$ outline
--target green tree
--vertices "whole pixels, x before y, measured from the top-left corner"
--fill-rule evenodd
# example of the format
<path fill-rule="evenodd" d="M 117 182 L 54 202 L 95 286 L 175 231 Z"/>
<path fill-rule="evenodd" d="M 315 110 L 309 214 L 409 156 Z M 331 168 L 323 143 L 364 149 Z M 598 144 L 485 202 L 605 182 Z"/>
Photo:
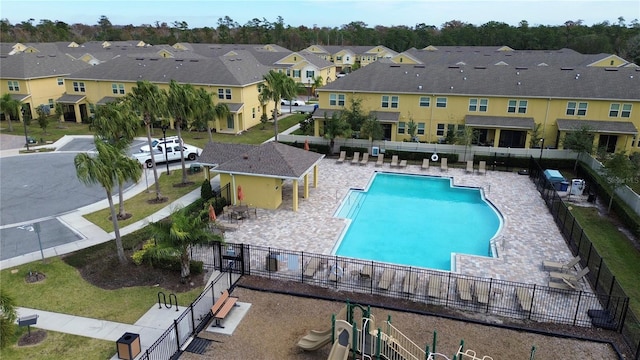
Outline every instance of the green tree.
<path fill-rule="evenodd" d="M 56 103 L 54 109 L 55 114 L 56 116 L 56 120 L 59 122 L 64 121 L 64 106 L 60 103 Z"/>
<path fill-rule="evenodd" d="M 195 245 L 209 243 L 213 241 L 222 241 L 222 238 L 208 231 L 207 230 L 207 223 L 203 221 L 199 216 L 192 216 L 186 213 L 185 209 L 179 209 L 171 214 L 167 219 L 158 222 L 154 222 L 149 225 L 153 238 L 156 240 L 157 246 L 151 249 L 148 253 L 152 258 L 160 259 L 172 256 L 179 257 L 181 265 L 181 276 L 184 281 L 190 276 L 190 248 Z"/>
<path fill-rule="evenodd" d="M 407 132 L 409 136 L 410 134 L 410 141 L 417 141 L 416 135 L 417 129 L 417 124 L 411 116 L 407 124 Z"/>
<path fill-rule="evenodd" d="M 383 128 L 381 124 L 376 117 L 369 115 L 364 121 L 360 129 L 360 135 L 362 138 L 366 138 L 370 140 L 370 141 L 379 140 L 383 138 L 384 132 Z"/>
<path fill-rule="evenodd" d="M 626 154 L 625 152 L 616 152 L 608 157 L 605 161 L 601 170 L 601 174 L 608 185 L 611 192 L 608 208 L 608 213 L 610 213 L 616 190 L 628 182 L 633 180 L 637 172 L 634 165 Z"/>
<path fill-rule="evenodd" d="M 154 120 L 166 114 L 166 93 L 160 90 L 157 85 L 153 84 L 148 81 L 138 81 L 132 91 L 127 95 L 131 106 L 138 114 L 142 115 L 147 137 L 147 144 L 152 150 L 151 125 Z M 151 158 L 154 178 L 155 182 L 156 202 L 163 202 L 169 200 L 162 197 L 160 186 L 158 179 L 158 174 L 154 156 Z"/>
<path fill-rule="evenodd" d="M 265 82 L 261 88 L 260 97 L 259 99 L 261 103 L 267 103 L 269 100 L 274 102 L 273 116 L 274 124 L 274 136 L 276 143 L 278 140 L 278 106 L 281 99 L 291 99 L 296 94 L 295 90 L 297 86 L 293 80 L 285 74 L 272 70 L 270 70 L 263 78 Z"/>
<path fill-rule="evenodd" d="M 36 108 L 36 112 L 38 117 L 37 119 L 39 127 L 42 129 L 44 134 L 46 135 L 47 133 L 46 131 L 48 127 L 49 123 L 49 118 L 50 110 L 49 106 L 45 104 L 41 104 Z"/>
<path fill-rule="evenodd" d="M 459 132 L 455 142 L 459 144 L 465 146 L 464 155 L 463 159 L 467 160 L 466 159 L 466 154 L 469 147 L 478 140 L 479 136 L 479 132 L 470 127 L 466 126 L 464 129 Z"/>
<path fill-rule="evenodd" d="M 108 200 L 115 237 L 117 253 L 120 263 L 122 264 L 126 263 L 126 259 L 121 238 L 117 216 L 112 196 L 112 191 L 117 180 L 117 176 L 115 166 L 124 155 L 116 148 L 112 145 L 105 142 L 97 138 L 94 140 L 98 155 L 92 156 L 86 153 L 77 154 L 74 159 L 74 163 L 78 179 L 83 183 L 88 185 L 97 184 L 104 188 Z"/>
<path fill-rule="evenodd" d="M 0 99 L 0 110 L 4 115 L 6 121 L 8 122 L 9 132 L 13 132 L 14 131 L 12 123 L 12 119 L 18 119 L 20 110 L 20 101 L 13 99 L 9 93 L 5 93 Z"/>
<path fill-rule="evenodd" d="M 197 128 L 206 127 L 210 142 L 213 142 L 213 138 L 211 130 L 211 126 L 209 126 L 209 121 L 211 120 L 215 122 L 227 118 L 231 113 L 226 103 L 219 103 L 214 106 L 213 103 L 213 95 L 202 88 L 196 89 L 196 101 L 193 121 L 192 125 Z"/>
<path fill-rule="evenodd" d="M 352 131 L 359 132 L 363 124 L 367 117 L 362 108 L 362 100 L 354 97 L 350 98 L 350 106 L 342 111 L 342 115 L 349 125 Z"/>
<path fill-rule="evenodd" d="M 592 154 L 594 150 L 594 146 L 593 141 L 594 139 L 591 127 L 583 126 L 577 130 L 566 134 L 562 140 L 563 148 L 572 150 L 580 154 L 584 153 L 587 154 Z M 574 173 L 577 169 L 578 159 L 577 157 L 574 166 Z"/>
<path fill-rule="evenodd" d="M 124 185 L 128 180 L 137 181 L 141 175 L 142 170 L 138 162 L 126 156 L 127 151 L 140 128 L 140 123 L 134 111 L 129 107 L 129 103 L 124 101 L 118 101 L 109 103 L 105 105 L 98 106 L 95 112 L 96 116 L 92 123 L 92 126 L 100 138 L 107 141 L 120 151 L 123 156 L 119 158 L 115 168 L 117 177 L 119 198 L 119 206 L 118 219 L 125 219 L 131 216 L 126 213 L 124 206 Z"/>
<path fill-rule="evenodd" d="M 531 148 L 539 147 L 541 145 L 542 137 L 541 127 L 542 125 L 541 123 L 537 123 L 531 131 L 530 134 L 531 134 L 529 146 Z"/>
<path fill-rule="evenodd" d="M 317 89 L 323 86 L 324 82 L 323 77 L 321 76 L 316 76 L 312 79 L 311 86 L 312 97 L 316 98 L 316 93 Z"/>
<path fill-rule="evenodd" d="M 193 116 L 196 110 L 197 98 L 196 92 L 191 84 L 180 84 L 174 80 L 171 80 L 167 100 L 167 107 L 174 120 L 174 126 L 177 131 L 177 135 L 180 143 L 183 143 L 181 130 L 183 126 L 189 127 L 189 121 Z M 184 155 L 184 150 L 182 146 L 180 146 L 180 151 L 182 171 L 182 184 L 186 184 L 188 182 Z"/>
<path fill-rule="evenodd" d="M 324 119 L 324 125 L 323 127 L 324 133 L 323 137 L 330 140 L 330 154 L 332 154 L 334 149 L 335 142 L 335 138 L 341 136 L 347 136 L 351 132 L 349 124 L 345 120 L 338 112 L 334 112 L 330 118 L 328 118 L 325 112 Z"/>
<path fill-rule="evenodd" d="M 16 304 L 14 299 L 7 293 L 6 287 L 0 288 L 0 348 L 5 348 L 8 344 L 15 331 L 15 322 L 17 318 Z"/>

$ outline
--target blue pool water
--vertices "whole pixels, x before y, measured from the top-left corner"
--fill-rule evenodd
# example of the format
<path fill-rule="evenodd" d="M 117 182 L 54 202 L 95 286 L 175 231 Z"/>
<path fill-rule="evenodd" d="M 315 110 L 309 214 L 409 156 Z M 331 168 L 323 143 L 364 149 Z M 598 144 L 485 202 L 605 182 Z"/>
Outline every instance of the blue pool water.
<path fill-rule="evenodd" d="M 452 187 L 450 178 L 384 173 L 376 173 L 367 190 L 351 190 L 336 213 L 336 217 L 352 219 L 350 225 L 335 250 L 336 255 L 383 262 L 445 270 L 451 270 L 451 252 L 490 257 L 489 250 L 490 239 L 498 233 L 502 223 L 501 217 L 497 210 L 484 199 L 479 188 Z"/>

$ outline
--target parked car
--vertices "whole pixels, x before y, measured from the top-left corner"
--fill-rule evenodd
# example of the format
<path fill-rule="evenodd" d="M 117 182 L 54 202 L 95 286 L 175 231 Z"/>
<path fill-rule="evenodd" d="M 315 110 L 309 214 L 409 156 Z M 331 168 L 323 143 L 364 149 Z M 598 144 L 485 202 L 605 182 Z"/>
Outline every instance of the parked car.
<path fill-rule="evenodd" d="M 149 168 L 153 167 L 153 164 L 151 159 L 152 155 L 156 163 L 163 163 L 166 161 L 170 162 L 181 159 L 180 154 L 180 146 L 178 145 L 168 146 L 158 145 L 153 152 L 144 152 L 136 153 L 131 156 L 139 162 Z M 189 145 L 184 145 L 183 148 L 184 159 L 189 160 L 195 160 L 200 154 L 200 149 Z M 165 153 L 165 148 L 166 150 L 166 156 Z"/>
<path fill-rule="evenodd" d="M 300 106 L 305 105 L 305 102 L 302 100 L 295 99 L 290 101 L 285 99 L 282 99 L 280 103 L 281 105 L 285 105 L 287 106 L 291 105 L 296 106 Z"/>
<path fill-rule="evenodd" d="M 171 137 L 156 139 L 152 139 L 152 148 L 156 148 L 160 145 L 179 145 L 180 143 L 178 136 L 169 136 Z M 149 152 L 149 148 L 148 144 L 146 145 L 145 145 L 140 148 L 140 152 Z"/>

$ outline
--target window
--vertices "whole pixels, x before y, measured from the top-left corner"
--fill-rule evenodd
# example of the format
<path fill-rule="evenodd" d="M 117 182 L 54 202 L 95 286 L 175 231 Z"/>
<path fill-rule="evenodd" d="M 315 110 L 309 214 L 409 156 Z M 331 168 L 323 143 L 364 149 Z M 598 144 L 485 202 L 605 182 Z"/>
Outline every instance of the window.
<path fill-rule="evenodd" d="M 342 56 L 336 56 L 336 61 L 341 61 L 342 60 Z"/>
<path fill-rule="evenodd" d="M 50 109 L 54 109 L 55 106 L 54 101 L 53 99 L 48 99 L 48 104 Z"/>
<path fill-rule="evenodd" d="M 527 109 L 528 101 L 526 100 L 509 100 L 508 103 L 508 107 L 507 112 L 510 113 L 516 113 L 516 108 L 518 113 L 522 114 L 526 113 Z"/>
<path fill-rule="evenodd" d="M 315 76 L 315 72 L 311 70 L 307 70 L 306 73 L 306 77 L 309 78 L 314 78 Z"/>
<path fill-rule="evenodd" d="M 382 98 L 381 107 L 384 108 L 388 108 L 389 106 L 389 96 L 387 95 L 383 95 Z"/>
<path fill-rule="evenodd" d="M 218 99 L 224 99 L 231 100 L 232 98 L 231 93 L 231 89 L 218 89 Z"/>
<path fill-rule="evenodd" d="M 406 130 L 406 123 L 404 122 L 399 122 L 398 125 L 398 134 L 405 134 Z"/>
<path fill-rule="evenodd" d="M 330 94 L 330 106 L 344 106 L 345 104 L 345 95 L 343 94 Z"/>
<path fill-rule="evenodd" d="M 422 107 L 429 107 L 430 105 L 430 97 L 420 97 L 419 102 L 419 106 Z"/>
<path fill-rule="evenodd" d="M 436 107 L 441 108 L 446 108 L 447 104 L 447 98 L 437 98 L 436 103 Z"/>
<path fill-rule="evenodd" d="M 620 104 L 618 104 L 612 103 L 610 106 L 609 117 L 618 117 L 620 108 Z"/>
<path fill-rule="evenodd" d="M 255 118 L 256 116 L 256 109 L 254 108 L 252 108 L 252 118 L 256 119 Z"/>
<path fill-rule="evenodd" d="M 487 112 L 488 108 L 488 99 L 480 99 L 480 103 L 479 110 L 481 112 Z"/>
<path fill-rule="evenodd" d="M 286 74 L 287 76 L 291 76 L 291 70 L 290 69 L 286 69 Z"/>
<path fill-rule="evenodd" d="M 587 111 L 587 106 L 589 105 L 585 102 L 580 102 L 580 103 L 569 101 L 567 105 L 566 115 L 572 115 L 585 116 Z"/>
<path fill-rule="evenodd" d="M 632 108 L 632 104 L 623 104 L 622 107 L 621 117 L 625 118 L 629 118 L 631 113 Z"/>
<path fill-rule="evenodd" d="M 418 123 L 417 126 L 417 135 L 425 135 L 425 123 Z"/>
<path fill-rule="evenodd" d="M 83 82 L 75 82 L 74 80 L 73 85 L 74 92 L 84 92 L 86 91 L 85 87 L 85 83 Z"/>
<path fill-rule="evenodd" d="M 299 70 L 293 70 L 293 77 L 296 78 L 300 78 L 301 76 L 300 77 L 301 71 Z"/>
<path fill-rule="evenodd" d="M 61 86 L 64 85 L 64 79 L 62 78 L 57 78 L 57 85 Z"/>
<path fill-rule="evenodd" d="M 477 111 L 478 99 L 472 99 L 474 98 L 470 99 L 469 100 L 469 110 L 470 112 L 474 112 Z"/>
<path fill-rule="evenodd" d="M 566 115 L 571 115 L 569 116 L 575 115 L 576 107 L 576 102 L 568 102 L 567 105 Z"/>
<path fill-rule="evenodd" d="M 399 97 L 397 96 L 391 96 L 391 108 L 398 108 L 399 102 Z"/>
<path fill-rule="evenodd" d="M 444 136 L 445 134 L 445 124 L 437 124 L 437 130 L 436 135 L 439 136 Z"/>
<path fill-rule="evenodd" d="M 112 93 L 115 94 L 125 94 L 124 84 L 119 84 L 113 83 L 112 86 Z"/>
<path fill-rule="evenodd" d="M 588 104 L 585 102 L 581 102 L 578 104 L 578 108 L 577 115 L 580 116 L 585 116 L 587 112 L 587 110 Z"/>
<path fill-rule="evenodd" d="M 16 91 L 16 92 L 20 90 L 18 81 L 8 81 L 8 85 L 9 91 Z"/>

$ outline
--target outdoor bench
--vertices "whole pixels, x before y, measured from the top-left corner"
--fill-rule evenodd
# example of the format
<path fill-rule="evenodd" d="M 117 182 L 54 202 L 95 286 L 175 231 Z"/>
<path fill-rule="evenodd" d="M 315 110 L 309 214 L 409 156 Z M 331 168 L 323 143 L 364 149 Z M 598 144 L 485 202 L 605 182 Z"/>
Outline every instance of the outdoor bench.
<path fill-rule="evenodd" d="M 231 297 L 228 291 L 229 290 L 225 290 L 220 297 L 214 304 L 211 308 L 211 313 L 215 321 L 214 327 L 215 326 L 223 328 L 225 327 L 221 325 L 221 321 L 224 320 L 234 306 L 240 306 L 236 303 L 238 299 L 237 297 Z"/>

